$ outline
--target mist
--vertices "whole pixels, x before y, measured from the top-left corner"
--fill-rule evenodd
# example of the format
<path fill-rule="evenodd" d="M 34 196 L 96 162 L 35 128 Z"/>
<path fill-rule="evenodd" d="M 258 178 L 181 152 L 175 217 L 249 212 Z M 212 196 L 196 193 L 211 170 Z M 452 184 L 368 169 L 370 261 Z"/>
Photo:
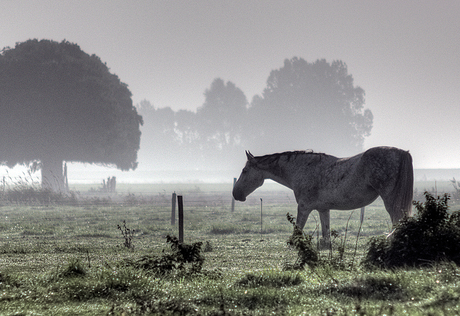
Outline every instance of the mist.
<path fill-rule="evenodd" d="M 169 122 L 169 118 L 152 124 L 146 122 L 142 128 L 141 147 L 138 153 L 139 166 L 135 171 L 123 172 L 110 168 L 68 162 L 70 179 L 80 179 L 86 171 L 88 177 L 101 179 L 116 175 L 119 181 L 144 178 L 156 181 L 192 181 L 216 170 L 238 175 L 246 159 L 243 151 L 250 150 L 255 156 L 289 150 L 312 150 L 340 156 L 348 156 L 374 146 L 393 146 L 411 151 L 415 169 L 460 168 L 460 148 L 455 143 L 460 113 L 460 79 L 458 49 L 460 42 L 459 23 L 460 3 L 453 1 L 406 3 L 357 1 L 340 3 L 335 1 L 307 2 L 302 1 L 232 2 L 197 2 L 189 5 L 154 1 L 142 1 L 134 5 L 125 1 L 115 1 L 108 3 L 76 2 L 53 2 L 47 0 L 39 4 L 32 1 L 6 1 L 1 3 L 0 27 L 4 29 L 0 42 L 0 47 L 14 47 L 15 43 L 32 38 L 43 38 L 78 43 L 84 51 L 99 56 L 122 81 L 128 84 L 135 106 L 145 100 L 151 103 L 158 118 L 170 117 L 176 125 L 168 137 L 149 131 Z M 370 116 L 363 111 L 369 110 L 372 115 L 372 128 L 354 140 L 358 146 L 350 147 L 348 138 L 333 143 L 327 139 L 351 135 L 331 130 L 332 135 L 315 141 L 315 134 L 325 135 L 329 132 L 325 127 L 339 125 L 335 118 L 329 125 L 315 126 L 316 113 L 295 114 L 288 118 L 268 104 L 274 100 L 266 98 L 267 80 L 272 72 L 284 68 L 284 60 L 295 56 L 303 59 L 310 64 L 323 59 L 328 63 L 343 61 L 353 78 L 353 86 L 365 90 L 362 117 L 369 122 Z M 222 78 L 225 88 L 230 81 L 246 97 L 245 120 L 237 120 L 244 129 L 242 134 L 236 129 L 225 135 L 226 146 L 233 149 L 224 148 L 222 138 L 211 138 L 197 146 L 197 139 L 211 126 L 196 118 L 207 116 L 205 91 L 211 89 L 214 78 Z M 294 135 L 287 136 L 273 128 L 269 131 L 262 127 L 277 127 L 281 130 L 292 130 Z M 210 115 L 223 127 L 223 115 Z M 14 169 L 9 174 L 27 172 L 25 168 Z M 194 121 L 201 125 L 188 130 Z M 193 173 L 185 176 L 184 169 Z"/>

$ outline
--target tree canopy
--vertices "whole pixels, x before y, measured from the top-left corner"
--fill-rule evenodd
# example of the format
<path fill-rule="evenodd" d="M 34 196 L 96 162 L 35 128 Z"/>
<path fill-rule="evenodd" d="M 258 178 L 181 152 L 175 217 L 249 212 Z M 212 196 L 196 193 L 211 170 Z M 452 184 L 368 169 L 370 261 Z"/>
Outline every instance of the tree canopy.
<path fill-rule="evenodd" d="M 250 110 L 250 117 L 254 146 L 265 151 L 278 151 L 305 148 L 344 155 L 353 154 L 361 150 L 363 146 L 364 137 L 369 136 L 372 126 L 373 117 L 371 111 L 364 108 L 364 90 L 359 87 L 353 86 L 353 77 L 348 73 L 346 64 L 341 61 L 334 61 L 330 64 L 323 60 L 318 60 L 311 64 L 300 58 L 293 58 L 284 60 L 284 65 L 281 69 L 271 71 L 266 87 L 261 96 L 254 97 Z"/>
<path fill-rule="evenodd" d="M 232 146 L 240 144 L 242 136 L 241 122 L 245 119 L 247 104 L 248 103 L 244 93 L 231 82 L 225 83 L 222 79 L 218 78 L 212 82 L 210 89 L 205 90 L 205 102 L 197 111 L 198 120 L 201 124 L 199 125 L 201 134 L 207 144 L 214 149 L 222 149 L 228 146 Z"/>
<path fill-rule="evenodd" d="M 210 88 L 205 90 L 205 101 L 203 105 L 197 109 L 198 132 L 200 136 L 200 146 L 206 154 L 206 161 L 214 160 L 214 165 L 223 164 L 228 164 L 234 157 L 235 149 L 239 149 L 242 143 L 243 133 L 243 126 L 247 112 L 247 99 L 243 92 L 230 81 L 226 83 L 221 79 L 217 77 L 212 83 Z"/>
<path fill-rule="evenodd" d="M 111 74 L 108 67 L 95 55 L 89 55 L 81 50 L 78 45 L 66 41 L 58 42 L 32 39 L 25 42 L 16 44 L 15 48 L 4 48 L 0 55 L 0 136 L 0 162 L 11 167 L 17 164 L 28 164 L 35 161 L 40 161 L 42 165 L 42 180 L 60 183 L 62 179 L 62 161 L 73 161 L 113 165 L 122 170 L 134 170 L 137 166 L 137 152 L 139 148 L 142 119 L 133 106 L 129 89 L 115 74 Z"/>

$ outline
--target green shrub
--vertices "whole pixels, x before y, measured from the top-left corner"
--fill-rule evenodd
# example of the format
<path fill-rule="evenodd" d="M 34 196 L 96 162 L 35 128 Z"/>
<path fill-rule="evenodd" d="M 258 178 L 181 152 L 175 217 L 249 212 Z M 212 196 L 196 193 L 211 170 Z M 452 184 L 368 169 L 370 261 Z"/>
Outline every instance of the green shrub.
<path fill-rule="evenodd" d="M 382 237 L 372 238 L 368 245 L 368 251 L 363 261 L 364 265 L 369 268 L 374 267 L 385 268 L 432 265 L 434 263 L 442 261 L 452 261 L 460 265 L 460 214 L 456 211 L 450 216 L 448 212 L 448 202 L 449 198 L 447 194 L 441 197 L 435 198 L 429 193 L 425 191 L 426 203 L 414 202 L 418 214 L 413 217 L 404 218 L 398 225 L 390 238 L 386 239 Z"/>

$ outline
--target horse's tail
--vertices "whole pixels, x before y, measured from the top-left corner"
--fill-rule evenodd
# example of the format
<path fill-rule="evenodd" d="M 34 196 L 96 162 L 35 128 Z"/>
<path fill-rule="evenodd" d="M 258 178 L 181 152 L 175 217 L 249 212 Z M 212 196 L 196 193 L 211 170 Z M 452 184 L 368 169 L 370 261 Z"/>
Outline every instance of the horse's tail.
<path fill-rule="evenodd" d="M 412 213 L 412 206 L 413 192 L 414 178 L 412 161 L 412 157 L 408 151 L 402 151 L 399 169 L 399 174 L 393 192 L 395 193 L 394 197 L 393 212 L 397 212 L 396 217 L 398 220 L 405 216 L 405 215 L 410 216 Z"/>

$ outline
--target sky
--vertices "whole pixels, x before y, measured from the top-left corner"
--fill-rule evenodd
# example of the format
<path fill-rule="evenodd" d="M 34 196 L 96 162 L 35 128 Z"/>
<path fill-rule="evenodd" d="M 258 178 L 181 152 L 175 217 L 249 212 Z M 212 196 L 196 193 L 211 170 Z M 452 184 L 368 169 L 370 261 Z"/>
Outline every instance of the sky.
<path fill-rule="evenodd" d="M 204 92 L 216 77 L 232 82 L 244 92 L 249 101 L 256 95 L 262 93 L 271 70 L 280 69 L 285 58 L 301 57 L 311 63 L 319 59 L 345 61 L 356 85 L 366 91 L 366 106 L 374 114 L 374 125 L 370 136 L 365 140 L 365 149 L 376 146 L 393 146 L 411 151 L 415 168 L 460 168 L 460 1 L 447 0 L 427 1 L 372 1 L 368 0 L 350 1 L 255 1 L 241 0 L 221 1 L 91 0 L 0 0 L 0 49 L 33 38 L 76 43 L 88 54 L 96 54 L 132 91 L 134 105 L 147 98 L 156 108 L 169 107 L 175 110 L 184 109 L 195 110 L 204 103 Z"/>

